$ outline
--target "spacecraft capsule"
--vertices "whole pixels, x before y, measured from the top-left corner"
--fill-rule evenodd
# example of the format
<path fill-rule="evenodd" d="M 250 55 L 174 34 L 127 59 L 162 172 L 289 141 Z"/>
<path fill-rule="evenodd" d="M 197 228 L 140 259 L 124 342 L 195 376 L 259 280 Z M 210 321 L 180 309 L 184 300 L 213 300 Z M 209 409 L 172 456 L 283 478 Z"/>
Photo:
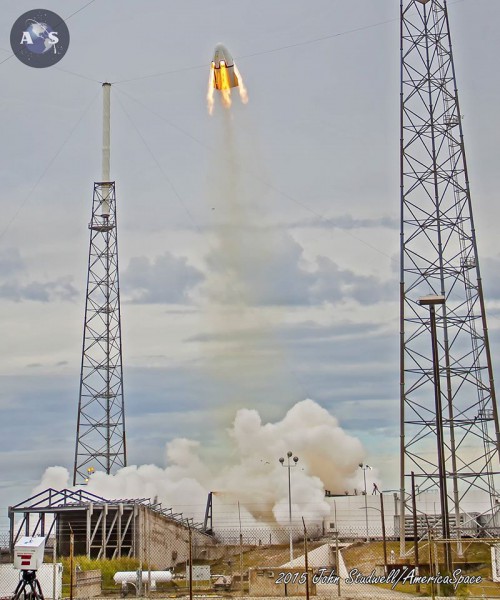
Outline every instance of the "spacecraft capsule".
<path fill-rule="evenodd" d="M 214 56 L 212 61 L 213 83 L 213 88 L 220 90 L 225 90 L 240 85 L 234 67 L 234 62 L 232 56 L 223 44 L 217 44 L 214 51 Z"/>

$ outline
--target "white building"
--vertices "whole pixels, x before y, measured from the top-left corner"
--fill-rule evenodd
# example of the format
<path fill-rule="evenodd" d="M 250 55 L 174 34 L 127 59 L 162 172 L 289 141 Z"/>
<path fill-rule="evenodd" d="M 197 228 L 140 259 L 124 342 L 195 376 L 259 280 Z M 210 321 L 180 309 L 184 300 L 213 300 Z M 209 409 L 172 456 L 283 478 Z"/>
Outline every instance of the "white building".
<path fill-rule="evenodd" d="M 330 515 L 324 518 L 323 525 L 324 533 L 334 535 L 337 531 L 340 538 L 382 538 L 382 502 L 385 522 L 385 529 L 387 538 L 394 538 L 399 537 L 400 522 L 400 508 L 399 493 L 392 491 L 384 491 L 382 496 L 378 494 L 338 495 L 328 495 L 324 498 L 330 505 Z M 473 498 L 469 498 L 461 507 L 460 520 L 462 533 L 476 535 L 482 527 L 491 525 L 492 519 L 492 511 L 487 497 L 483 494 Z M 429 526 L 436 527 L 438 534 L 441 508 L 438 489 L 417 495 L 417 524 L 420 535 Z M 406 537 L 413 537 L 413 518 L 411 510 L 406 509 L 405 514 L 405 523 Z M 453 530 L 455 526 L 456 518 L 454 512 L 450 509 L 450 525 Z"/>

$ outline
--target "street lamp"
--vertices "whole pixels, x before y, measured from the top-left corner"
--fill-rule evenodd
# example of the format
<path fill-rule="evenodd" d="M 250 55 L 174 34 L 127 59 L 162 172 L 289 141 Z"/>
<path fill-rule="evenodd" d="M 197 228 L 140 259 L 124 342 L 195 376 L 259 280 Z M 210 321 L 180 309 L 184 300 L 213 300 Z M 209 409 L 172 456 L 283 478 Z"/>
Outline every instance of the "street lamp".
<path fill-rule="evenodd" d="M 290 561 L 293 561 L 293 545 L 292 524 L 291 483 L 291 468 L 297 466 L 298 460 L 299 460 L 297 456 L 293 456 L 293 464 L 290 463 L 290 459 L 292 458 L 292 452 L 288 450 L 287 455 L 287 464 L 284 464 L 285 460 L 283 457 L 279 458 L 279 463 L 280 461 L 282 467 L 288 468 L 288 488 L 289 510 L 289 533 L 290 555 Z"/>
<path fill-rule="evenodd" d="M 368 518 L 368 514 L 367 509 L 368 511 L 367 502 L 367 496 L 366 475 L 366 471 L 367 469 L 372 470 L 372 467 L 366 464 L 359 463 L 359 467 L 363 470 L 364 484 L 364 496 L 365 512 L 366 534 L 366 540 L 368 543 L 369 539 Z"/>
<path fill-rule="evenodd" d="M 452 564 L 451 557 L 451 549 L 449 544 L 450 534 L 447 486 L 445 464 L 444 437 L 439 364 L 436 318 L 436 305 L 445 305 L 445 296 L 441 295 L 431 295 L 420 298 L 418 302 L 420 306 L 429 306 L 431 333 L 433 372 L 435 403 L 438 467 L 442 528 L 442 535 L 444 540 L 445 560 L 445 568 L 449 572 Z"/>

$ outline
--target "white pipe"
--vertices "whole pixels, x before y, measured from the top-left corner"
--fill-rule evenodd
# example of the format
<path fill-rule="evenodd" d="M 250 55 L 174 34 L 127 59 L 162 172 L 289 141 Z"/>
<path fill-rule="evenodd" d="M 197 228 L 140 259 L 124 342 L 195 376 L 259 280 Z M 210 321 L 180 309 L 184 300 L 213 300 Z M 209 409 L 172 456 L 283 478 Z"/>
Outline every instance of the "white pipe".
<path fill-rule="evenodd" d="M 110 182 L 110 97 L 111 83 L 102 83 L 103 95 L 103 133 L 102 156 L 102 182 Z"/>
<path fill-rule="evenodd" d="M 110 181 L 110 99 L 111 83 L 102 83 L 103 97 L 103 129 L 102 152 L 102 182 L 106 183 Z M 102 206 L 102 217 L 108 217 L 110 213 L 110 209 L 108 196 L 110 191 L 110 186 L 103 186 L 102 193 L 103 193 Z"/>
<path fill-rule="evenodd" d="M 169 582 L 172 580 L 173 576 L 172 572 L 167 570 L 165 571 L 150 571 L 144 570 L 142 573 L 142 582 L 144 583 L 148 582 L 150 576 L 152 582 L 154 581 L 160 583 L 165 582 Z M 113 579 L 116 584 L 125 583 L 134 583 L 137 581 L 138 577 L 137 571 L 131 571 L 127 572 L 119 572 L 115 573 Z"/>

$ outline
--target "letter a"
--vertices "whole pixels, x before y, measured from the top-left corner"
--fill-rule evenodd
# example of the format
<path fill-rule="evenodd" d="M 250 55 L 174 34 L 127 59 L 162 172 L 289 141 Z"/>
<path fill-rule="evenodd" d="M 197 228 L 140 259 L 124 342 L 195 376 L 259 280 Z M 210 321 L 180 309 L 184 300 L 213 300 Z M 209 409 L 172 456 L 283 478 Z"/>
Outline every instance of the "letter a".
<path fill-rule="evenodd" d="M 29 32 L 24 30 L 20 44 L 26 43 L 29 44 L 33 44 L 33 42 Z"/>

